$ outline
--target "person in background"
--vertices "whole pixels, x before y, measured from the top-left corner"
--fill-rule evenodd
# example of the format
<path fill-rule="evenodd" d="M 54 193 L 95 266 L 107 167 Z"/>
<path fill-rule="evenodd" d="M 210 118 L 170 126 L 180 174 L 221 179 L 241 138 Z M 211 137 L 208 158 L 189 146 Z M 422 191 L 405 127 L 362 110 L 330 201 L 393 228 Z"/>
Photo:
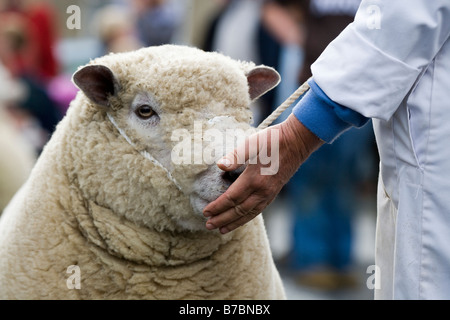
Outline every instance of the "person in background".
<path fill-rule="evenodd" d="M 301 28 L 295 16 L 287 4 L 292 1 L 274 0 L 230 0 L 220 1 L 222 8 L 212 21 L 206 34 L 202 49 L 208 51 L 216 51 L 238 60 L 247 61 L 272 67 L 278 70 L 280 65 L 284 62 L 286 48 L 294 46 L 298 48 L 302 40 L 302 33 Z M 260 122 L 272 112 L 277 102 L 278 88 L 270 91 L 251 105 L 254 116 L 254 121 L 253 125 L 257 126 Z M 282 87 L 289 84 L 288 77 L 283 76 Z M 295 64 L 290 66 L 290 70 L 295 69 Z"/>
<path fill-rule="evenodd" d="M 58 122 L 62 119 L 63 115 L 57 105 L 50 97 L 47 86 L 59 72 L 59 65 L 53 53 L 56 35 L 55 28 L 56 23 L 52 7 L 44 1 L 33 1 L 5 0 L 0 3 L 0 40 L 1 44 L 0 53 L 0 60 L 14 78 L 20 80 L 27 88 L 27 93 L 18 105 L 23 113 L 27 113 L 38 121 L 38 125 L 46 132 L 46 137 L 42 140 L 39 134 L 33 140 L 39 153 L 52 134 Z"/>
<path fill-rule="evenodd" d="M 25 120 L 15 117 L 13 112 L 16 108 L 16 104 L 26 93 L 25 88 L 21 83 L 14 80 L 4 66 L 0 63 L 0 151 L 0 215 L 14 195 L 26 180 L 36 160 L 36 154 L 34 148 L 25 135 L 24 126 L 30 125 Z"/>
<path fill-rule="evenodd" d="M 122 5 L 107 5 L 100 8 L 96 13 L 94 19 L 94 27 L 97 32 L 96 33 L 102 45 L 102 52 L 99 53 L 100 56 L 113 52 L 115 53 L 136 50 L 143 46 L 143 44 L 138 38 L 135 28 L 134 16 L 128 8 Z"/>
<path fill-rule="evenodd" d="M 136 27 L 138 39 L 145 46 L 154 46 L 173 43 L 174 38 L 179 27 L 182 21 L 182 12 L 175 1 L 171 0 L 132 0 L 132 5 L 133 5 L 136 17 Z"/>
<path fill-rule="evenodd" d="M 263 116 L 264 119 L 286 100 L 300 85 L 298 76 L 304 63 L 304 46 L 306 34 L 305 15 L 305 11 L 302 5 L 303 0 L 266 0 L 262 8 L 262 20 L 259 34 L 260 42 L 268 44 L 260 46 L 259 54 L 264 64 L 272 66 L 280 73 L 281 81 L 277 87 L 266 94 L 270 100 L 270 107 Z M 289 107 L 273 124 L 281 122 L 290 114 L 292 107 Z"/>
<path fill-rule="evenodd" d="M 13 51 L 9 57 L 6 65 L 14 75 L 21 75 L 26 74 L 31 77 L 36 81 L 42 83 L 46 83 L 53 77 L 59 74 L 59 63 L 54 52 L 57 39 L 57 22 L 55 10 L 47 1 L 37 0 L 0 0 L 0 12 L 2 19 L 1 23 L 2 29 L 10 38 L 12 47 L 8 47 Z"/>
<path fill-rule="evenodd" d="M 261 9 L 261 21 L 257 32 L 259 46 L 258 51 L 262 64 L 273 67 L 280 73 L 281 81 L 279 85 L 274 89 L 265 94 L 262 98 L 266 104 L 266 108 L 261 116 L 262 120 L 268 117 L 278 106 L 282 104 L 299 85 L 298 78 L 298 74 L 303 64 L 303 47 L 305 39 L 305 34 L 304 11 L 300 4 L 303 0 L 265 0 Z M 290 110 L 286 110 L 275 122 L 276 124 L 286 118 Z"/>
<path fill-rule="evenodd" d="M 357 286 L 357 280 L 353 274 L 354 268 L 353 244 L 354 218 L 361 203 L 359 199 L 362 195 L 359 191 L 361 186 L 366 183 L 366 179 L 375 178 L 376 167 L 373 131 L 370 124 L 356 132 L 352 130 L 345 133 L 332 144 L 323 146 L 309 158 L 287 184 L 283 195 L 293 218 L 293 222 L 291 251 L 286 259 L 287 266 L 295 272 L 296 281 L 300 284 L 330 290 Z M 301 84 L 311 77 L 310 66 L 331 41 L 351 22 L 360 4 L 360 0 L 351 1 L 343 0 L 328 1 L 316 0 L 298 2 L 306 12 L 306 27 L 307 33 L 304 48 L 305 58 L 303 66 L 298 76 Z"/>
<path fill-rule="evenodd" d="M 33 35 L 36 49 L 36 54 L 37 78 L 47 84 L 47 82 L 60 73 L 60 64 L 56 56 L 55 51 L 56 43 L 58 38 L 57 29 L 58 22 L 55 10 L 51 4 L 46 1 L 40 0 L 28 0 L 25 7 L 25 11 L 32 27 L 35 30 Z"/>
<path fill-rule="evenodd" d="M 252 61 L 257 64 L 262 64 L 259 54 L 258 29 L 260 24 L 262 0 L 221 0 L 219 3 L 220 9 L 217 14 L 211 22 L 206 33 L 203 45 L 200 47 L 206 51 L 217 51 L 234 59 L 244 61 Z M 254 117 L 254 125 L 260 121 L 261 115 L 268 106 L 263 99 L 260 99 L 252 103 L 251 107 Z"/>

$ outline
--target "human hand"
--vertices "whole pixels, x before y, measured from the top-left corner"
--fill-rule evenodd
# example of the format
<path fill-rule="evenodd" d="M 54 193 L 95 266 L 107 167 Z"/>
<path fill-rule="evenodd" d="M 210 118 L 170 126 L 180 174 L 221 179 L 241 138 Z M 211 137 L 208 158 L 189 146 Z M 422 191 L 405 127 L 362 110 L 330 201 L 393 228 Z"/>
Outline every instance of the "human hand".
<path fill-rule="evenodd" d="M 263 211 L 275 198 L 284 186 L 308 157 L 324 143 L 306 128 L 293 114 L 287 120 L 280 124 L 258 132 L 248 137 L 244 143 L 228 154 L 218 162 L 219 168 L 225 171 L 234 171 L 247 162 L 247 166 L 241 175 L 228 189 L 223 195 L 204 208 L 204 215 L 209 218 L 206 224 L 207 229 L 212 230 L 219 228 L 222 234 L 232 231 L 250 221 Z M 267 160 L 269 156 L 270 166 Z"/>

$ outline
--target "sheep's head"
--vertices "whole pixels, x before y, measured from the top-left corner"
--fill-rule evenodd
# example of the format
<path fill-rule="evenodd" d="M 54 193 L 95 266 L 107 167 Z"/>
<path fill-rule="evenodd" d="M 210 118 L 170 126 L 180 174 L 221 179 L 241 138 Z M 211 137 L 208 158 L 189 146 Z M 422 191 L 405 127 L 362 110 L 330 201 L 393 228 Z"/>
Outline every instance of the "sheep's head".
<path fill-rule="evenodd" d="M 137 157 L 146 157 L 156 165 L 167 171 L 166 180 L 179 189 L 180 196 L 189 200 L 190 208 L 184 208 L 183 212 L 171 212 L 169 204 L 165 206 L 166 213 L 172 217 L 179 227 L 193 230 L 204 229 L 204 220 L 202 212 L 207 203 L 215 199 L 227 189 L 237 174 L 226 174 L 217 168 L 215 162 L 236 145 L 236 139 L 242 139 L 252 131 L 250 103 L 277 85 L 280 80 L 278 73 L 271 68 L 233 60 L 218 53 L 204 52 L 198 49 L 181 46 L 166 45 L 165 46 L 145 48 L 134 52 L 110 55 L 95 60 L 75 73 L 73 80 L 87 98 L 91 106 L 100 110 L 105 120 L 112 123 L 119 139 L 133 146 Z M 171 201 L 178 201 L 176 196 Z"/>

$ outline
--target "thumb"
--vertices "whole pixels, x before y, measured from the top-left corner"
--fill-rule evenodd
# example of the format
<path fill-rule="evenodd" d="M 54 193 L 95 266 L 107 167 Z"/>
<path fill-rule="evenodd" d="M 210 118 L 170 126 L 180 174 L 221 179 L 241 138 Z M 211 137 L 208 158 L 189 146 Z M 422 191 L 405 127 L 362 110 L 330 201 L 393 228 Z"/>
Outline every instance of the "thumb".
<path fill-rule="evenodd" d="M 237 148 L 227 154 L 217 162 L 219 168 L 224 171 L 232 171 L 237 169 L 244 165 L 248 160 L 253 158 L 258 155 L 258 138 L 259 132 L 246 138 L 245 141 L 238 145 Z"/>
<path fill-rule="evenodd" d="M 237 169 L 243 165 L 245 163 L 239 163 L 241 162 L 237 160 L 240 159 L 236 156 L 237 150 L 235 150 L 229 153 L 218 161 L 217 164 L 220 169 L 224 171 L 233 171 Z"/>

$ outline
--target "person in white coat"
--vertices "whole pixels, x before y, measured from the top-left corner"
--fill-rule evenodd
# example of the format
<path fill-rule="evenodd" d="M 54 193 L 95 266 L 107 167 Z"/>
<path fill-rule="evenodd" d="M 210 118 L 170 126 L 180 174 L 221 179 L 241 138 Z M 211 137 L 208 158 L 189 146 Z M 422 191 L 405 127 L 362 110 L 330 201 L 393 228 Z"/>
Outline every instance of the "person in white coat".
<path fill-rule="evenodd" d="M 209 219 L 206 225 L 208 229 L 218 229 L 223 233 L 229 232 L 249 221 L 269 204 L 306 158 L 324 143 L 330 143 L 350 126 L 362 126 L 368 118 L 372 118 L 380 156 L 380 169 L 376 242 L 376 299 L 450 299 L 450 185 L 450 150 L 449 146 L 450 123 L 450 2 L 446 0 L 363 0 L 354 20 L 325 50 L 311 68 L 313 77 L 309 82 L 311 88 L 284 123 L 266 129 L 266 131 L 279 130 L 279 170 L 275 175 L 264 176 L 260 174 L 261 164 L 248 165 L 243 173 L 225 194 L 207 206 L 204 213 Z M 222 170 L 235 170 L 239 165 L 235 159 L 242 151 L 238 148 L 217 163 Z M 249 144 L 264 136 L 261 132 L 249 138 Z"/>

